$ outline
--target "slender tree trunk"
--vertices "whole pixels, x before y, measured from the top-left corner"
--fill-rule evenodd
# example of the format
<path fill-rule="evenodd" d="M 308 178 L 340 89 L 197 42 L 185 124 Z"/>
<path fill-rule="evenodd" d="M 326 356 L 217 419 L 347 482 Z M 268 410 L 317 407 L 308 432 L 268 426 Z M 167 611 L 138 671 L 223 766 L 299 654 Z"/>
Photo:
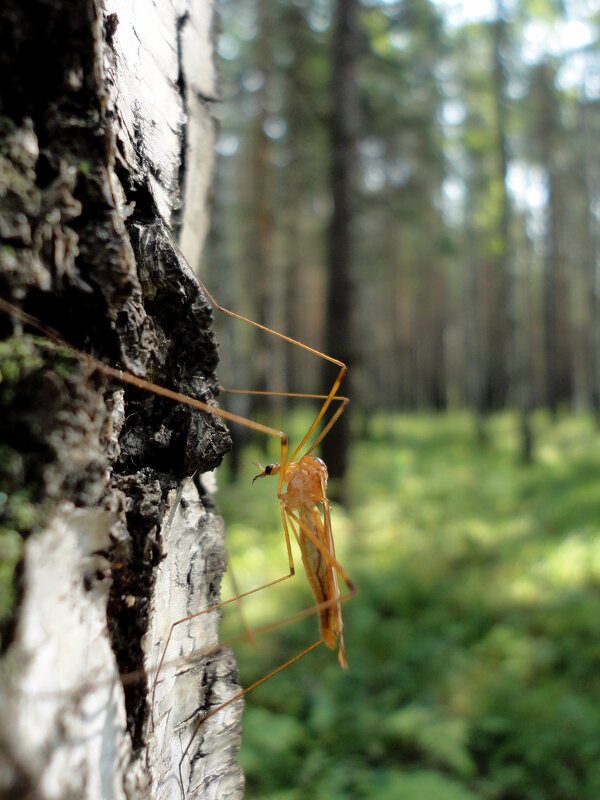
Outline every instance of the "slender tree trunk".
<path fill-rule="evenodd" d="M 256 61 L 263 83 L 254 96 L 255 109 L 252 129 L 251 162 L 252 166 L 251 207 L 250 214 L 252 222 L 250 241 L 250 273 L 252 277 L 251 293 L 255 300 L 254 320 L 265 327 L 273 327 L 275 222 L 275 209 L 273 197 L 273 173 L 270 142 L 266 132 L 269 122 L 271 89 L 273 69 L 272 49 L 273 45 L 273 6 L 266 0 L 259 0 L 256 6 L 258 32 L 255 45 Z M 253 376 L 251 388 L 258 391 L 274 391 L 273 379 L 274 365 L 277 360 L 275 354 L 281 347 L 274 337 L 255 330 L 253 349 Z M 251 417 L 260 417 L 273 407 L 273 398 L 252 396 L 249 403 Z M 266 446 L 263 436 L 259 443 Z"/>
<path fill-rule="evenodd" d="M 196 716 L 236 691 L 236 668 L 228 651 L 216 651 L 191 665 L 179 662 L 163 671 L 150 709 L 156 666 L 172 621 L 217 601 L 224 561 L 221 523 L 189 476 L 216 467 L 228 446 L 227 432 L 219 420 L 112 382 L 14 317 L 0 312 L 0 492 L 7 502 L 0 532 L 4 553 L 7 541 L 14 549 L 13 609 L 3 621 L 3 678 L 0 690 L 0 771 L 6 796 L 28 798 L 181 798 L 179 764 Z M 0 71 L 11 78 L 0 85 L 0 238 L 0 296 L 56 329 L 71 345 L 139 376 L 209 402 L 218 393 L 214 372 L 217 360 L 210 309 L 185 258 L 197 262 L 207 225 L 206 199 L 212 168 L 213 127 L 209 106 L 215 90 L 211 4 L 205 2 L 146 8 L 144 20 L 133 17 L 130 3 L 113 0 L 56 0 L 28 3 L 6 0 L 0 11 Z M 182 766 L 184 795 L 234 799 L 242 795 L 243 777 L 234 762 L 240 738 L 240 706 L 214 718 L 192 744 Z M 198 625 L 177 627 L 167 661 L 217 642 L 217 620 L 206 616 Z M 11 590 L 10 580 L 0 587 L 3 598 Z"/>
<path fill-rule="evenodd" d="M 501 210 L 498 233 L 501 249 L 498 265 L 501 290 L 498 300 L 498 325 L 494 335 L 501 334 L 500 342 L 496 344 L 502 357 L 505 384 L 499 398 L 503 406 L 511 397 L 519 412 L 520 452 L 522 460 L 527 463 L 531 461 L 533 452 L 533 434 L 530 422 L 530 394 L 528 371 L 526 364 L 525 341 L 520 323 L 519 304 L 519 285 L 517 280 L 515 252 L 511 235 L 511 207 L 508 192 L 508 148 L 507 125 L 507 77 L 503 59 L 508 43 L 504 4 L 503 0 L 497 0 L 497 18 L 494 28 L 494 78 L 496 109 L 497 143 L 499 159 L 499 172 L 501 191 Z"/>
<path fill-rule="evenodd" d="M 331 112 L 330 129 L 332 214 L 328 235 L 328 276 L 326 312 L 326 351 L 351 366 L 353 359 L 352 326 L 351 322 L 353 297 L 352 268 L 354 253 L 352 229 L 355 191 L 353 172 L 356 155 L 356 143 L 358 119 L 357 84 L 358 47 L 358 3 L 354 0 L 337 0 L 332 45 Z M 346 469 L 350 437 L 349 414 L 345 413 L 324 440 L 322 450 L 332 479 L 342 479 Z M 329 364 L 324 382 L 328 392 L 331 383 L 331 367 Z"/>
<path fill-rule="evenodd" d="M 477 256 L 477 248 L 475 238 L 474 211 L 470 198 L 474 197 L 474 189 L 468 189 L 465 219 L 465 246 L 467 257 L 467 272 L 465 296 L 465 303 L 467 310 L 465 317 L 465 356 L 467 364 L 467 390 L 470 403 L 474 411 L 477 439 L 480 445 L 485 445 L 488 438 L 486 427 L 484 388 L 485 363 L 487 355 L 487 338 L 483 333 L 485 321 L 481 304 L 483 294 L 481 272 L 481 264 Z"/>
<path fill-rule="evenodd" d="M 596 137 L 589 116 L 588 101 L 584 99 L 580 107 L 583 148 L 583 153 L 581 159 L 583 172 L 582 183 L 585 189 L 587 215 L 584 225 L 584 242 L 585 275 L 589 307 L 588 312 L 587 345 L 590 392 L 590 402 L 597 425 L 600 429 L 600 265 L 598 237 L 592 212 L 593 184 L 593 160 L 591 155 L 594 151 Z"/>
<path fill-rule="evenodd" d="M 511 270 L 509 240 L 510 218 L 510 209 L 506 182 L 508 170 L 508 149 L 506 133 L 506 95 L 505 88 L 506 80 L 503 53 L 507 45 L 507 25 L 504 15 L 504 5 L 502 0 L 497 0 L 496 11 L 496 20 L 493 26 L 494 49 L 493 54 L 494 97 L 496 109 L 496 149 L 498 161 L 497 175 L 502 195 L 500 215 L 497 232 L 500 245 L 500 252 L 494 263 L 494 297 L 490 306 L 488 394 L 489 406 L 496 408 L 506 406 L 509 394 L 509 357 L 512 334 L 511 317 Z"/>
<path fill-rule="evenodd" d="M 560 182 L 556 159 L 559 111 L 554 88 L 555 70 L 551 65 L 543 63 L 538 68 L 539 90 L 541 94 L 541 117 L 539 121 L 539 137 L 541 144 L 542 162 L 547 174 L 548 186 L 548 205 L 546 231 L 544 291 L 544 316 L 546 387 L 546 400 L 553 415 L 557 414 L 560 401 L 572 396 L 571 376 L 570 335 L 568 313 L 568 295 L 563 279 L 561 265 L 562 261 L 560 232 L 562 211 Z"/>
<path fill-rule="evenodd" d="M 310 240 L 310 232 L 306 229 L 304 208 L 307 202 L 307 186 L 314 190 L 307 173 L 308 163 L 315 156 L 306 146 L 309 127 L 307 123 L 303 83 L 311 56 L 307 32 L 309 29 L 302 9 L 292 2 L 286 9 L 282 22 L 283 29 L 289 32 L 284 44 L 293 54 L 293 61 L 288 68 L 284 114 L 288 125 L 287 146 L 290 157 L 289 166 L 286 172 L 285 186 L 289 197 L 294 199 L 284 214 L 285 226 L 283 240 L 287 242 L 287 252 L 282 254 L 286 261 L 284 306 L 285 310 L 285 323 L 283 329 L 287 335 L 299 341 L 316 344 L 314 325 L 310 327 L 311 317 L 307 289 L 310 267 L 312 259 L 306 245 Z M 292 392 L 318 392 L 320 387 L 320 373 L 313 377 L 311 382 L 306 368 L 307 360 L 304 353 L 295 347 L 287 347 L 285 353 L 286 390 Z"/>

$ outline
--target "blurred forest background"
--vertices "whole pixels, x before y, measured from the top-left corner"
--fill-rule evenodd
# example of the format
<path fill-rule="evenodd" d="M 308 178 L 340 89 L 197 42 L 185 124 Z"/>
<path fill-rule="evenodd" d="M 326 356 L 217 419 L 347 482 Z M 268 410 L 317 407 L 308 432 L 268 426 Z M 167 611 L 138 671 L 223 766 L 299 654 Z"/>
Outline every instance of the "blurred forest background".
<path fill-rule="evenodd" d="M 600 559 L 598 540 L 600 513 L 600 2 L 596 0 L 403 0 L 221 0 L 223 96 L 212 229 L 201 272 L 221 304 L 347 362 L 351 409 L 321 446 L 332 476 L 335 536 L 340 558 L 360 586 L 360 596 L 345 607 L 349 674 L 342 676 L 331 653 L 316 652 L 248 697 L 243 754 L 250 798 L 403 798 L 407 800 L 597 800 L 600 796 Z M 266 446 L 239 430 L 219 503 L 228 520 L 232 562 L 243 591 L 285 572 L 285 552 L 274 486 L 248 485 Z M 332 366 L 246 326 L 220 321 L 221 382 L 230 387 L 296 392 L 327 392 L 336 373 Z M 315 619 L 272 634 L 239 658 L 245 686 L 316 639 Z M 301 436 L 310 421 L 309 405 L 225 395 L 226 406 Z M 301 575 L 287 586 L 262 592 L 245 611 L 256 625 L 311 604 Z"/>

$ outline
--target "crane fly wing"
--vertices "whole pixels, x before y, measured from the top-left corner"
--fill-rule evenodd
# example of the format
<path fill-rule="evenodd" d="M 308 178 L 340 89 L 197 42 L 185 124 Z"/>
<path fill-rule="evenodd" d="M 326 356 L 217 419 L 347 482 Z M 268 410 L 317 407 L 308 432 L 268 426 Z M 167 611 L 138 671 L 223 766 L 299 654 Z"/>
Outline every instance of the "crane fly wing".
<path fill-rule="evenodd" d="M 318 606 L 338 598 L 337 602 L 331 603 L 319 609 L 319 620 L 322 639 L 327 646 L 334 651 L 339 644 L 338 658 L 341 668 L 347 669 L 342 631 L 343 627 L 338 577 L 336 569 L 311 539 L 313 537 L 319 541 L 330 555 L 335 558 L 328 501 L 323 492 L 322 497 L 324 512 L 323 521 L 316 505 L 301 506 L 298 510 L 298 519 L 286 509 L 289 521 L 295 531 L 294 520 L 298 522 L 300 530 L 297 538 L 301 551 L 302 559 L 310 586 Z"/>
<path fill-rule="evenodd" d="M 317 506 L 303 506 L 298 510 L 300 531 L 298 541 L 301 551 L 302 559 L 310 586 L 318 607 L 331 598 L 331 589 L 330 570 L 327 560 L 306 533 L 306 529 L 325 546 L 324 527 Z M 336 645 L 335 632 L 330 606 L 319 608 L 319 620 L 322 639 L 330 649 L 335 649 Z"/>
<path fill-rule="evenodd" d="M 337 571 L 332 565 L 328 564 L 329 570 L 331 574 L 332 597 L 338 598 L 337 602 L 331 608 L 331 614 L 334 619 L 334 624 L 338 640 L 338 660 L 342 669 L 347 670 L 348 667 L 345 652 L 345 648 L 343 636 L 343 623 L 339 583 Z M 327 549 L 335 559 L 335 546 L 332 531 L 329 502 L 326 495 L 326 484 L 324 476 L 321 476 L 322 503 L 323 507 L 324 537 L 324 542 Z"/>

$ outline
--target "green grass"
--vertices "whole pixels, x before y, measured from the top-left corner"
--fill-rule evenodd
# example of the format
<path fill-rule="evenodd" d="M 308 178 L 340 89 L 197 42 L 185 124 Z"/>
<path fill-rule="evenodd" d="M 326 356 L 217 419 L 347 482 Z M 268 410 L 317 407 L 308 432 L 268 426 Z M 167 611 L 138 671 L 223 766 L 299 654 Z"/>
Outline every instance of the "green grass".
<path fill-rule="evenodd" d="M 586 417 L 566 417 L 553 425 L 545 415 L 536 416 L 536 461 L 530 468 L 517 462 L 517 421 L 506 413 L 491 420 L 489 446 L 478 447 L 468 415 L 379 417 L 371 421 L 368 438 L 353 449 L 349 482 L 352 505 L 348 512 L 336 507 L 333 520 L 338 556 L 358 584 L 360 593 L 344 610 L 349 673 L 343 674 L 334 655 L 322 647 L 247 697 L 241 760 L 247 775 L 247 797 L 275 800 L 365 798 L 383 800 L 467 800 L 477 798 L 544 800 L 598 800 L 600 793 L 600 436 Z M 232 561 L 241 590 L 284 573 L 286 561 L 273 480 L 250 486 L 255 455 L 248 451 L 241 481 L 221 488 L 220 504 L 228 520 Z M 316 619 L 312 618 L 259 638 L 256 647 L 238 651 L 242 682 L 246 685 L 318 638 Z M 263 593 L 243 607 L 251 624 L 263 624 L 311 604 L 303 574 Z"/>

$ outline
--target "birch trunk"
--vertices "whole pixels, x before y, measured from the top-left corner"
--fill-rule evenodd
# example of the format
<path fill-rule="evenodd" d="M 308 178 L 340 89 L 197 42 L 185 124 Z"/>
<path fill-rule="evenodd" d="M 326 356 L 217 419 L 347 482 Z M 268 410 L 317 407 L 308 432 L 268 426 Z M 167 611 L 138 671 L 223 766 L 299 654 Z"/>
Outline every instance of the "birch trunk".
<path fill-rule="evenodd" d="M 237 692 L 237 670 L 231 653 L 221 648 L 189 664 L 180 657 L 214 645 L 218 636 L 218 614 L 176 627 L 150 709 L 155 672 L 172 621 L 218 602 L 224 559 L 222 525 L 212 508 L 210 482 L 190 478 L 217 467 L 230 442 L 221 421 L 112 382 L 31 331 L 16 318 L 0 314 L 0 549 L 3 562 L 0 613 L 3 656 L 0 695 L 0 796 L 30 798 L 235 798 L 243 795 L 243 775 L 235 762 L 240 739 L 241 706 L 237 702 L 215 716 L 200 730 L 183 762 L 181 786 L 178 766 L 198 717 Z M 72 345 L 142 377 L 213 404 L 219 389 L 214 374 L 217 358 L 210 309 L 187 262 L 198 262 L 207 226 L 207 197 L 212 171 L 214 128 L 209 108 L 216 95 L 213 5 L 208 1 L 51 0 L 27 3 L 5 0 L 0 11 L 0 73 L 11 76 L 0 87 L 0 296 L 51 326 Z"/>

